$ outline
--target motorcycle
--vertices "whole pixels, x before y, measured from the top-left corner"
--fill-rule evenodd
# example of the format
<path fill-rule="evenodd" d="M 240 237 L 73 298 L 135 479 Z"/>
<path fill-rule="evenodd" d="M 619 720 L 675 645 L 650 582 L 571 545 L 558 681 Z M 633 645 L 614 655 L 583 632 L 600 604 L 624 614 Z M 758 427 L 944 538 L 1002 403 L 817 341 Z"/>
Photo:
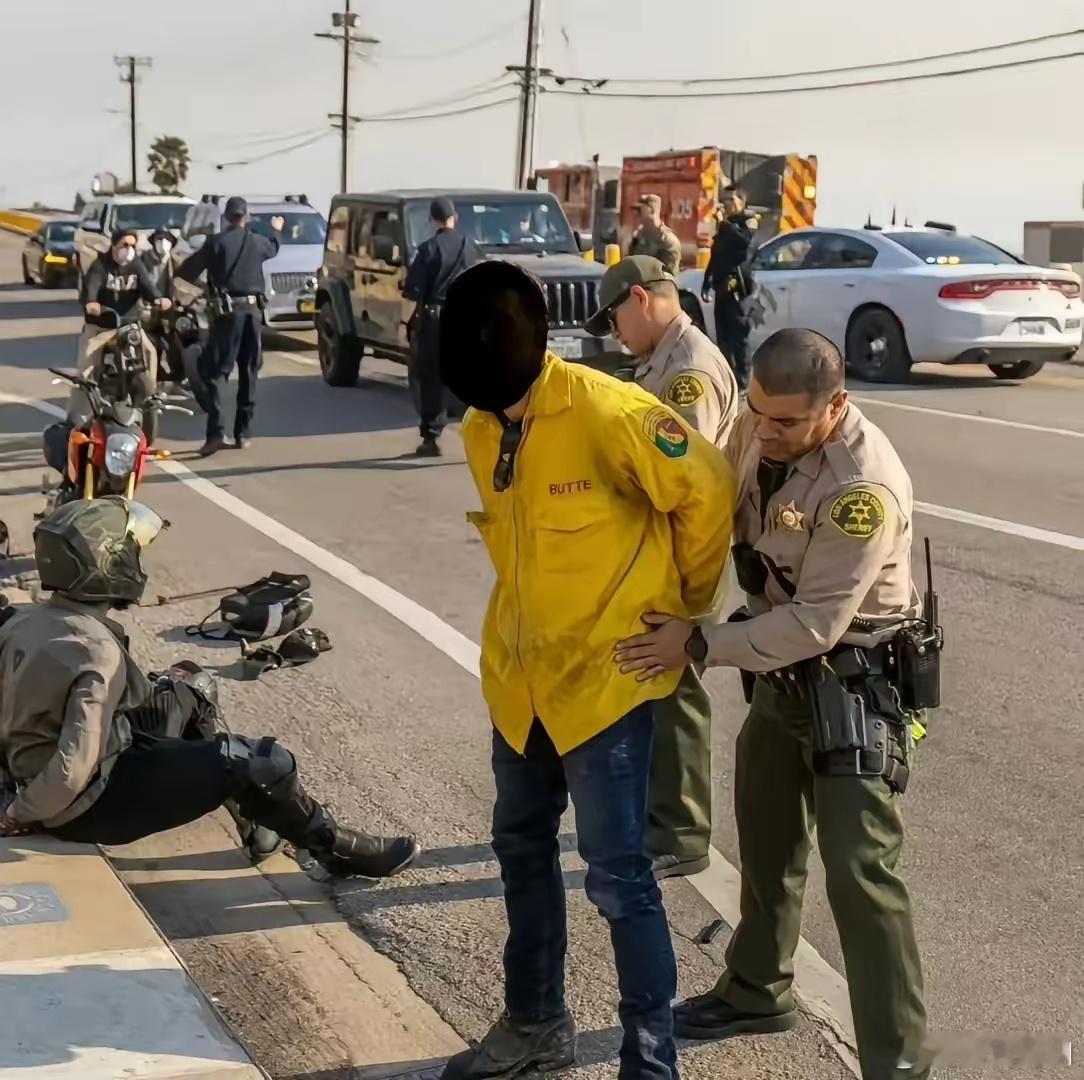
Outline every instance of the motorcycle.
<path fill-rule="evenodd" d="M 159 409 L 144 407 L 154 392 L 143 400 L 146 380 L 139 377 L 148 375 L 149 365 L 143 342 L 143 330 L 140 322 L 121 323 L 119 313 L 110 308 L 102 308 L 100 315 L 91 320 L 102 329 L 115 331 L 113 339 L 101 350 L 99 388 L 105 398 L 118 404 L 137 407 L 143 411 L 142 429 L 149 445 L 153 445 L 158 433 Z"/>
<path fill-rule="evenodd" d="M 90 415 L 75 422 L 60 422 L 52 425 L 43 432 L 43 446 L 46 463 L 64 477 L 61 484 L 50 492 L 46 513 L 61 504 L 82 498 L 89 500 L 108 495 L 121 495 L 130 499 L 134 497 L 148 459 L 165 459 L 171 456 L 169 450 L 152 450 L 143 427 L 143 416 L 168 411 L 181 412 L 191 416 L 191 410 L 167 404 L 157 394 L 147 399 L 140 408 L 107 397 L 95 380 L 50 367 L 55 384 L 66 382 L 84 391 L 90 406 Z"/>

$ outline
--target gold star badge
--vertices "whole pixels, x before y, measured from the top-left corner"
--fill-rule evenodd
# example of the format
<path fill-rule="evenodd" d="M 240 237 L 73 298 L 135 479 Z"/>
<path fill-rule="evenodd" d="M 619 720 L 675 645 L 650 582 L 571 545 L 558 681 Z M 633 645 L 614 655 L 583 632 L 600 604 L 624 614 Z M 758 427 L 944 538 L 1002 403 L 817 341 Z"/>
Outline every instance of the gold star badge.
<path fill-rule="evenodd" d="M 805 515 L 797 509 L 793 500 L 787 504 L 778 508 L 777 513 L 777 522 L 780 527 L 789 531 L 801 531 L 804 527 Z"/>

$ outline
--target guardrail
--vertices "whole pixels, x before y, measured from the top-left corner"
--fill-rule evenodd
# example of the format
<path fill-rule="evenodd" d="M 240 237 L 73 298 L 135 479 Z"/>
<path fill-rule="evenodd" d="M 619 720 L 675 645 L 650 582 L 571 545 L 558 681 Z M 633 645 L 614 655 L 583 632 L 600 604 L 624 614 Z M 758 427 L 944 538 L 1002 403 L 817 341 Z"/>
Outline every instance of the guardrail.
<path fill-rule="evenodd" d="M 49 215 L 33 211 L 19 210 L 0 210 L 0 228 L 24 235 L 28 235 L 36 231 Z"/>

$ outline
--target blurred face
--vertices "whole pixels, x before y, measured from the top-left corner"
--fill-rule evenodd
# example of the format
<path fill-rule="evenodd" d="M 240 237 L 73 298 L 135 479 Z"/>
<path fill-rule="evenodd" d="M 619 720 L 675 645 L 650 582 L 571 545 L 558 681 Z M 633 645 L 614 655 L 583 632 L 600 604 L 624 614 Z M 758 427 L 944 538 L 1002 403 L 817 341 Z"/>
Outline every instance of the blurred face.
<path fill-rule="evenodd" d="M 847 391 L 841 391 L 827 399 L 815 399 L 806 394 L 780 395 L 767 395 L 753 375 L 749 385 L 747 407 L 757 417 L 756 430 L 761 446 L 762 456 L 781 462 L 794 462 L 826 441 L 842 415 L 847 403 Z"/>
<path fill-rule="evenodd" d="M 731 217 L 743 211 L 747 202 L 742 196 L 735 192 L 724 192 L 721 198 L 720 203 L 724 213 L 727 217 Z"/>
<path fill-rule="evenodd" d="M 112 252 L 114 259 L 118 264 L 123 265 L 130 262 L 134 259 L 136 251 L 136 239 L 135 235 L 126 235 L 114 244 L 112 248 Z"/>
<path fill-rule="evenodd" d="M 652 224 L 655 220 L 655 214 L 653 209 L 650 205 L 642 204 L 639 209 L 641 224 Z"/>
<path fill-rule="evenodd" d="M 653 325 L 649 315 L 651 300 L 650 294 L 640 286 L 633 286 L 625 300 L 610 310 L 610 324 L 613 337 L 628 349 L 633 355 L 640 356 L 645 354 L 653 348 Z"/>

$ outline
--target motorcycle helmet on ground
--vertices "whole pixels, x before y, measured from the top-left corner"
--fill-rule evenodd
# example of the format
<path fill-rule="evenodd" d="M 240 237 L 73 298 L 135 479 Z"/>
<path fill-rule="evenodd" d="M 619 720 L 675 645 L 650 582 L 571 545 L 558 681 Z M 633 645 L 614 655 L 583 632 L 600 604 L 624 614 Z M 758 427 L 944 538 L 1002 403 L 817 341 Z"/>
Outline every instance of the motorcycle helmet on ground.
<path fill-rule="evenodd" d="M 443 385 L 468 406 L 499 415 L 525 397 L 542 370 L 548 339 L 548 316 L 545 296 L 538 281 L 524 269 L 507 261 L 491 260 L 476 264 L 459 275 L 448 290 L 440 321 L 440 363 Z"/>
<path fill-rule="evenodd" d="M 84 603 L 107 603 L 115 608 L 140 601 L 148 577 L 141 564 L 141 553 L 169 523 L 143 504 L 126 500 L 116 495 L 88 501 L 82 500 L 64 504 L 38 523 L 34 532 L 35 558 L 42 588 Z"/>

